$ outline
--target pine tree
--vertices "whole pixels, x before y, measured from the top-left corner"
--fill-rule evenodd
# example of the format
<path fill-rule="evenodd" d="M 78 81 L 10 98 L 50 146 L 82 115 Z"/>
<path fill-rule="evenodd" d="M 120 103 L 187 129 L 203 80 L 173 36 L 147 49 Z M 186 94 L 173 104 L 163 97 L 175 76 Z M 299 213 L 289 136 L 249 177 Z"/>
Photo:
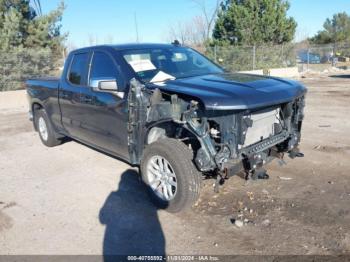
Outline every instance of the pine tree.
<path fill-rule="evenodd" d="M 331 44 L 329 43 L 335 44 L 341 42 L 350 41 L 350 17 L 347 13 L 343 12 L 343 13 L 334 14 L 332 19 L 327 18 L 323 26 L 324 30 L 318 32 L 315 36 L 310 39 L 309 39 L 311 43 L 318 44 Z"/>
<path fill-rule="evenodd" d="M 46 15 L 38 16 L 31 6 L 29 0 L 0 0 L 0 77 L 0 90 L 9 90 L 23 88 L 26 78 L 38 76 L 51 73 L 57 69 L 59 61 L 62 60 L 62 53 L 66 36 L 61 34 L 61 28 L 60 23 L 64 8 L 63 2 L 59 5 L 57 9 Z"/>
<path fill-rule="evenodd" d="M 250 45 L 250 46 L 269 43 L 272 44 L 280 44 L 291 41 L 294 37 L 297 24 L 293 18 L 287 16 L 287 12 L 290 6 L 288 1 L 282 0 L 226 0 L 222 5 L 213 32 L 213 37 L 215 42 L 221 44 L 231 44 Z"/>

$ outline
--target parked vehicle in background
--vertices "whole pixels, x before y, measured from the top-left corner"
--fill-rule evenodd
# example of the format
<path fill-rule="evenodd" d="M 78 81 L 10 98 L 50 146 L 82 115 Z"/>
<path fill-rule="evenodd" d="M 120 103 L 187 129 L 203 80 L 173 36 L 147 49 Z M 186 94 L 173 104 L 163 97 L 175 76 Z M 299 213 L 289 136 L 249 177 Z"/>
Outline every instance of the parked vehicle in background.
<path fill-rule="evenodd" d="M 317 54 L 313 53 L 309 53 L 307 50 L 303 50 L 299 52 L 297 56 L 297 62 L 302 63 L 316 64 L 320 64 L 321 62 L 321 56 Z"/>
<path fill-rule="evenodd" d="M 196 201 L 199 195 L 202 176 L 216 178 L 218 184 L 243 169 L 247 178 L 268 178 L 263 165 L 276 158 L 282 159 L 285 152 L 292 158 L 303 155 L 298 150 L 303 118 L 305 87 L 294 81 L 270 77 L 226 72 L 220 67 L 192 49 L 174 44 L 129 44 L 131 45 L 99 46 L 80 49 L 71 52 L 67 59 L 60 79 L 32 79 L 27 81 L 27 88 L 31 118 L 42 142 L 49 147 L 59 145 L 64 137 L 69 137 L 126 161 L 132 165 L 139 166 L 143 180 L 148 187 L 152 200 L 160 207 L 172 212 L 178 212 L 192 206 Z"/>

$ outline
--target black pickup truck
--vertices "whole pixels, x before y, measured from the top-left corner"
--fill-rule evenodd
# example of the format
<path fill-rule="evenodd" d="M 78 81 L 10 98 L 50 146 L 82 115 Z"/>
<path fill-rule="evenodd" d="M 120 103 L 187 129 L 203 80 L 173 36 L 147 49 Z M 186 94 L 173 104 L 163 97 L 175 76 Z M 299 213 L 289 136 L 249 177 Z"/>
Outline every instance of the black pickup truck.
<path fill-rule="evenodd" d="M 234 73 L 229 73 L 193 49 L 175 44 L 127 44 L 129 45 L 98 46 L 79 49 L 71 52 L 67 59 L 60 79 L 32 79 L 27 81 L 27 90 L 30 107 L 30 115 L 43 143 L 48 147 L 59 145 L 66 136 L 114 156 L 140 168 L 142 177 L 149 190 L 152 200 L 160 207 L 172 212 L 178 212 L 193 205 L 198 197 L 202 178 L 216 178 L 216 184 L 220 184 L 225 179 L 240 172 L 248 179 L 268 178 L 263 166 L 274 158 L 282 159 L 285 153 L 292 158 L 303 155 L 298 150 L 303 117 L 305 87 L 294 81 L 264 76 Z"/>

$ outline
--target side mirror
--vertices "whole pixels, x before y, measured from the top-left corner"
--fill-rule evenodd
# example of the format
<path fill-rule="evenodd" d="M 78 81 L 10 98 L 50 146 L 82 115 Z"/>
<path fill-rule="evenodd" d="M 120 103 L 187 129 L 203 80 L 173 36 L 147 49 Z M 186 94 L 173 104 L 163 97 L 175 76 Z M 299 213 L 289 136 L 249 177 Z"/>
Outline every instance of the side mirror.
<path fill-rule="evenodd" d="M 118 87 L 116 79 L 110 78 L 103 78 L 99 79 L 91 79 L 90 81 L 90 85 L 93 89 L 94 91 L 107 92 L 116 92 L 118 91 Z"/>

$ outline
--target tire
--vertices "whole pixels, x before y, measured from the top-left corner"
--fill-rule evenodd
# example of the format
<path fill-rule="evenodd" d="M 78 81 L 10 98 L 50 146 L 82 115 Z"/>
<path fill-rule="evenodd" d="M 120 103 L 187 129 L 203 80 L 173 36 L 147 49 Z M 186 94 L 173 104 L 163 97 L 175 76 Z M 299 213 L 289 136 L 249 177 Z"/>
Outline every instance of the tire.
<path fill-rule="evenodd" d="M 57 138 L 57 135 L 52 126 L 46 113 L 44 109 L 39 109 L 34 112 L 34 118 L 36 130 L 38 131 L 39 135 L 40 138 L 43 144 L 48 147 L 53 147 L 61 144 L 62 140 Z"/>
<path fill-rule="evenodd" d="M 146 185 L 152 201 L 158 207 L 172 213 L 176 213 L 188 209 L 193 206 L 198 199 L 200 190 L 201 176 L 200 172 L 198 172 L 192 161 L 193 157 L 192 151 L 183 143 L 174 139 L 161 139 L 147 146 L 144 152 L 143 158 L 141 162 L 141 173 L 143 181 Z M 165 190 L 163 184 L 164 182 L 168 187 L 171 182 L 172 184 L 169 190 Z M 162 173 L 163 178 L 157 179 L 160 173 Z M 164 196 L 165 192 L 168 197 Z M 174 196 L 170 196 L 172 192 Z M 175 181 L 176 186 L 173 185 Z"/>

